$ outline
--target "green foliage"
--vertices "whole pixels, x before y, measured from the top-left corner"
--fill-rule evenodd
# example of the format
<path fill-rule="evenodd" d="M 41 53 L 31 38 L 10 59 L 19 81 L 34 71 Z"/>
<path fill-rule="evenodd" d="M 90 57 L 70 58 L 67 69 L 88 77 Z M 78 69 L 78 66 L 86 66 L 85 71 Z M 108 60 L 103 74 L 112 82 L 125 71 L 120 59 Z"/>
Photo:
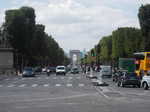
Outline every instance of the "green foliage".
<path fill-rule="evenodd" d="M 124 27 L 126 28 L 118 28 L 117 30 L 113 31 L 112 35 L 103 37 L 96 46 L 92 49 L 91 48 L 91 53 L 95 52 L 96 56 L 96 59 L 97 63 L 108 63 L 112 60 L 116 60 L 120 57 L 132 57 L 134 52 L 143 51 L 144 51 L 145 43 L 144 45 L 144 40 L 142 35 L 141 30 L 140 30 L 136 28 L 128 27 Z M 91 58 L 88 58 L 88 62 L 90 62 L 89 59 Z"/>
<path fill-rule="evenodd" d="M 139 12 L 138 15 L 141 28 L 142 33 L 144 37 L 145 49 L 145 50 L 149 51 L 150 49 L 150 4 L 148 4 L 144 6 L 143 5 L 139 8 Z"/>
<path fill-rule="evenodd" d="M 100 43 L 100 50 L 101 48 L 100 52 L 101 50 L 100 55 L 100 59 L 103 60 L 108 60 L 108 62 L 111 58 L 112 46 L 112 36 L 106 36 L 108 37 L 104 37 L 101 39 L 99 45 Z"/>
<path fill-rule="evenodd" d="M 22 57 L 26 62 L 26 64 L 30 66 L 33 65 L 50 65 L 55 66 L 59 64 L 67 64 L 69 63 L 69 59 L 66 56 L 63 50 L 53 38 L 53 37 L 46 34 L 45 31 L 45 26 L 41 24 L 36 24 L 35 17 L 36 17 L 34 9 L 30 7 L 22 7 L 22 8 L 14 10 L 8 10 L 4 13 L 6 14 L 5 19 L 4 28 L 7 34 L 7 38 L 9 41 L 11 45 L 15 50 L 18 53 L 22 55 Z M 18 64 L 22 65 L 23 61 Z"/>
<path fill-rule="evenodd" d="M 112 58 L 114 59 L 118 59 L 120 57 L 132 57 L 134 52 L 141 51 L 143 51 L 144 47 L 144 43 L 142 35 L 140 30 L 135 28 L 130 28 L 126 27 L 128 28 L 120 28 L 117 30 L 113 32 L 112 37 Z"/>

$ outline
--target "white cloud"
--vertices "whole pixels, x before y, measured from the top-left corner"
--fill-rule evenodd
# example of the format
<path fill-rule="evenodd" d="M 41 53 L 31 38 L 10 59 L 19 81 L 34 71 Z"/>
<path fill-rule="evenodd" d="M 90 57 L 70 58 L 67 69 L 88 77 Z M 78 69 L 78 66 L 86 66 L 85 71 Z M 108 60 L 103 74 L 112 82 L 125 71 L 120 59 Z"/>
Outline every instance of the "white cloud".
<path fill-rule="evenodd" d="M 4 11 L 2 10 L 0 10 L 0 27 L 4 21 Z"/>
<path fill-rule="evenodd" d="M 53 35 L 53 37 L 57 40 L 61 47 L 62 47 L 67 51 L 70 49 L 78 49 L 83 50 L 84 48 L 89 49 L 93 47 L 94 47 L 94 45 L 98 43 L 98 42 L 102 36 L 110 35 L 112 31 L 118 28 L 119 27 L 124 27 L 128 26 L 139 27 L 137 15 L 138 8 L 140 3 L 136 0 L 44 0 L 15 0 L 15 2 L 13 2 L 14 6 L 19 8 L 21 6 L 28 5 L 26 6 L 31 6 L 35 8 L 37 18 L 37 22 L 46 25 L 46 32 Z"/>

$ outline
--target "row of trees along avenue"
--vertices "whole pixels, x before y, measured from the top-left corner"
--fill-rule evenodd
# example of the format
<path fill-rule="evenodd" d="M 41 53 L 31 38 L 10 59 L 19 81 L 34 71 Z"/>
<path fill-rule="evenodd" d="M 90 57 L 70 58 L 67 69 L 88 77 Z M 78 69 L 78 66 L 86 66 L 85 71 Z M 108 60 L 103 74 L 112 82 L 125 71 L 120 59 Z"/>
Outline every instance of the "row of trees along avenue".
<path fill-rule="evenodd" d="M 21 7 L 20 9 L 8 10 L 5 13 L 5 21 L 1 27 L 1 31 L 3 35 L 8 41 L 12 47 L 15 51 L 15 65 L 20 67 L 24 66 L 28 66 L 47 65 L 51 65 L 55 66 L 59 64 L 66 64 L 68 63 L 68 59 L 65 54 L 63 50 L 53 38 L 52 36 L 45 33 L 45 26 L 41 24 L 36 24 L 36 22 L 35 17 L 36 19 L 35 11 L 33 8 L 29 7 Z"/>
<path fill-rule="evenodd" d="M 138 17 L 141 28 L 141 29 L 130 27 L 125 27 L 116 29 L 118 30 L 113 31 L 111 35 L 103 37 L 94 48 L 92 48 L 84 58 L 82 61 L 83 64 L 91 64 L 95 63 L 100 64 L 115 64 L 117 61 L 119 57 L 130 58 L 128 57 L 133 57 L 133 53 L 135 52 L 150 51 L 150 5 L 148 4 L 146 5 L 142 5 L 139 9 Z"/>

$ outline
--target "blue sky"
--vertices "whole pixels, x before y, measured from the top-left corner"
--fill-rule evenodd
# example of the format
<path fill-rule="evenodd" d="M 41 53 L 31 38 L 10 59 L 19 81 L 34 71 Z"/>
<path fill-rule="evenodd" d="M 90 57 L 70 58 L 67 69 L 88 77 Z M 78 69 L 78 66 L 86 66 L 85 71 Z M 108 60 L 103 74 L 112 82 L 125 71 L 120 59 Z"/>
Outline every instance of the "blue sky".
<path fill-rule="evenodd" d="M 10 9 L 19 8 L 22 6 L 30 6 L 34 8 L 36 13 L 36 19 L 37 23 L 45 24 L 46 28 L 46 33 L 51 34 L 63 49 L 68 52 L 69 50 L 76 49 L 82 50 L 85 48 L 87 51 L 96 45 L 103 36 L 106 36 L 111 34 L 111 32 L 119 27 L 138 27 L 139 29 L 139 24 L 137 15 L 139 7 L 140 7 L 141 3 L 143 4 L 150 3 L 150 0 L 1 0 L 0 3 L 0 23 L 1 25 L 4 20 L 4 13 L 6 9 Z"/>

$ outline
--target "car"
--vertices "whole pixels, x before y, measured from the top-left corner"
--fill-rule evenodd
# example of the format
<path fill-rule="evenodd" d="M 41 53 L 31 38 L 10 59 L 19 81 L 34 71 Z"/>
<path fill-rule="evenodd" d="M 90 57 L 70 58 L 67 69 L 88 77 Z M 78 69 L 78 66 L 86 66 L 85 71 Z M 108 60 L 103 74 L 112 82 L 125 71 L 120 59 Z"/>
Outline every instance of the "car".
<path fill-rule="evenodd" d="M 142 87 L 146 90 L 148 90 L 150 86 L 150 75 L 146 75 L 148 76 L 143 76 L 141 82 L 141 87 Z"/>
<path fill-rule="evenodd" d="M 125 87 L 127 85 L 131 85 L 136 86 L 140 88 L 141 84 L 140 78 L 138 77 L 136 73 L 132 72 L 124 72 L 123 74 L 119 76 L 117 84 L 119 88 L 121 85 L 121 87 Z"/>
<path fill-rule="evenodd" d="M 41 74 L 42 70 L 42 68 L 40 67 L 35 67 L 34 70 L 35 74 Z"/>
<path fill-rule="evenodd" d="M 47 68 L 45 66 L 43 69 L 42 67 L 42 71 L 44 74 L 47 70 Z"/>
<path fill-rule="evenodd" d="M 109 66 L 101 65 L 100 68 L 101 66 L 100 75 L 102 77 L 112 77 L 112 75 L 111 66 Z"/>
<path fill-rule="evenodd" d="M 57 66 L 56 69 L 56 75 L 66 75 L 66 67 L 64 66 Z"/>
<path fill-rule="evenodd" d="M 97 76 L 94 74 L 88 74 L 87 73 L 86 78 L 91 79 L 97 79 Z"/>
<path fill-rule="evenodd" d="M 77 68 L 72 68 L 71 73 L 74 74 L 78 74 L 79 73 L 79 69 Z"/>
<path fill-rule="evenodd" d="M 47 67 L 46 71 L 48 76 L 51 74 L 56 72 L 56 68 L 54 67 Z"/>
<path fill-rule="evenodd" d="M 35 73 L 33 69 L 34 68 L 29 67 L 25 67 L 22 74 L 23 77 L 35 77 Z"/>

